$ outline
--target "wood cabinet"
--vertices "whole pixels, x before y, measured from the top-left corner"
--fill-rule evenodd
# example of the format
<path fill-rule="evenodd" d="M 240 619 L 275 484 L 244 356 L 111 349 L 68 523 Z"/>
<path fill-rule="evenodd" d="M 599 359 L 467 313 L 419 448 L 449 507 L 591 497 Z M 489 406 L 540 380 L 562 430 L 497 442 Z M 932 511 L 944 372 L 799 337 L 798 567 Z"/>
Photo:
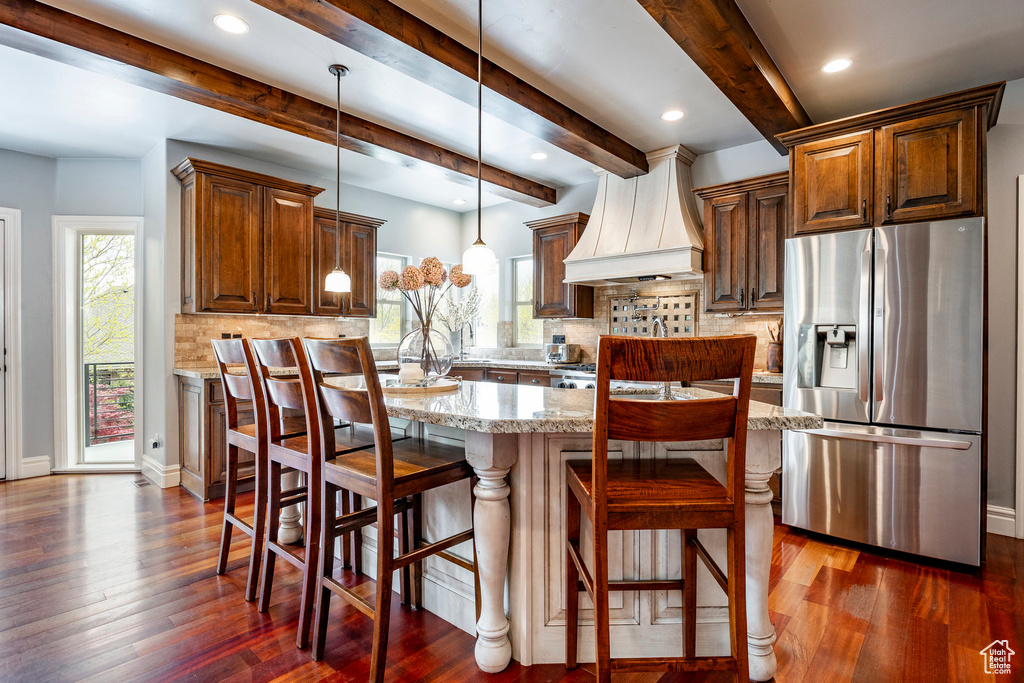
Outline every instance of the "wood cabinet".
<path fill-rule="evenodd" d="M 534 318 L 593 318 L 594 287 L 564 283 L 565 275 L 564 261 L 575 246 L 589 219 L 589 215 L 578 212 L 525 223 L 533 232 L 534 284 Z"/>
<path fill-rule="evenodd" d="M 314 208 L 312 280 L 313 284 L 313 313 L 319 315 L 358 317 L 376 317 L 376 230 L 386 221 L 344 212 L 337 216 L 334 210 Z M 341 235 L 340 259 L 342 267 L 351 278 L 352 292 L 347 294 L 328 292 L 324 289 L 325 278 L 336 266 L 339 258 L 337 233 L 339 226 L 339 216 Z"/>
<path fill-rule="evenodd" d="M 226 430 L 224 397 L 220 379 L 204 379 L 178 376 L 179 447 L 181 452 L 181 486 L 203 501 L 223 497 L 226 473 Z M 248 476 L 254 472 L 253 454 L 239 450 L 240 476 Z M 250 403 L 239 403 L 239 424 L 251 424 L 254 420 Z"/>
<path fill-rule="evenodd" d="M 549 371 L 521 371 L 518 372 L 518 384 L 533 386 L 542 386 L 551 387 L 551 377 Z"/>
<path fill-rule="evenodd" d="M 310 271 L 313 199 L 323 189 L 196 159 L 187 158 L 172 171 L 182 184 L 182 311 L 187 312 L 263 313 L 297 314 L 309 313 L 311 305 Z"/>
<path fill-rule="evenodd" d="M 996 123 L 1004 85 L 999 83 L 796 130 L 777 136 L 790 150 L 790 171 L 792 198 L 792 233 L 801 234 L 985 214 L 985 147 L 987 130 Z"/>
<path fill-rule="evenodd" d="M 788 234 L 788 173 L 779 173 L 702 188 L 694 191 L 705 201 L 705 245 L 704 262 L 705 310 L 719 312 L 781 310 L 783 306 L 784 266 L 784 242 Z"/>
<path fill-rule="evenodd" d="M 518 384 L 518 373 L 514 370 L 499 368 L 487 368 L 484 381 L 497 383 L 514 384 Z"/>

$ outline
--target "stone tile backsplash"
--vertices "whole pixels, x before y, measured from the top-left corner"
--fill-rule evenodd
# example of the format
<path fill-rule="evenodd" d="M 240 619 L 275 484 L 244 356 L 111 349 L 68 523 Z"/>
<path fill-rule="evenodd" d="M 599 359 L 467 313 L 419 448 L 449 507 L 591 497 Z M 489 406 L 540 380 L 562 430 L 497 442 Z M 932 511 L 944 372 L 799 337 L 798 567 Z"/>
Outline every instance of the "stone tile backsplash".
<path fill-rule="evenodd" d="M 215 360 L 210 340 L 222 338 L 222 334 L 240 335 L 250 338 L 274 338 L 294 336 L 309 337 L 364 336 L 368 334 L 369 322 L 363 319 L 341 319 L 292 316 L 191 314 L 175 314 L 175 365 L 182 368 L 215 366 Z"/>

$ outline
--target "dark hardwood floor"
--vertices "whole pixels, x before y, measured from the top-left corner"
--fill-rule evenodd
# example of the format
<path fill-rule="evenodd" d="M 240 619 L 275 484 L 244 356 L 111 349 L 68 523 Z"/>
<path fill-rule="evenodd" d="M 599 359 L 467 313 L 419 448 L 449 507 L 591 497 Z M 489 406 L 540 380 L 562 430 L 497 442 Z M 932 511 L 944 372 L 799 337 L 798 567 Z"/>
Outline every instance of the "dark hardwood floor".
<path fill-rule="evenodd" d="M 271 611 L 265 616 L 244 600 L 246 538 L 237 533 L 227 576 L 214 575 L 222 508 L 216 503 L 204 505 L 180 489 L 161 490 L 132 475 L 56 475 L 0 484 L 0 681 L 41 683 L 53 681 L 365 681 L 369 661 L 371 625 L 367 618 L 335 601 L 325 661 L 316 664 L 293 646 L 299 573 L 280 561 Z M 771 581 L 770 613 L 777 632 L 778 681 L 927 681 L 1024 680 L 1024 542 L 990 535 L 987 566 L 974 574 L 939 565 L 921 565 L 896 556 L 885 557 L 778 527 L 776 531 Z M 562 665 L 514 666 L 497 675 L 480 674 L 473 659 L 473 638 L 430 614 L 397 607 L 393 609 L 388 681 L 465 681 L 522 682 L 592 681 L 583 670 L 567 672 Z M 979 650 L 995 639 L 1007 639 L 1016 653 L 1013 676 L 985 676 Z M 621 682 L 730 681 L 722 674 L 667 675 L 616 675 Z"/>

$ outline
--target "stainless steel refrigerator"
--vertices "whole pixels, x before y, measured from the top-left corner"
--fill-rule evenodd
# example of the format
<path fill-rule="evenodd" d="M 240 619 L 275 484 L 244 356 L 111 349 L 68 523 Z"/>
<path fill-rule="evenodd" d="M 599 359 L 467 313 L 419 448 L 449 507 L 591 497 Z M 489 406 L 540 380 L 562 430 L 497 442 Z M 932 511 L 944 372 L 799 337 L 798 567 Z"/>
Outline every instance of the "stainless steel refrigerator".
<path fill-rule="evenodd" d="M 783 442 L 783 523 L 824 534 L 930 557 L 979 565 L 984 497 L 982 435 L 984 313 L 983 309 L 984 223 L 980 217 L 792 238 L 786 242 L 784 406 L 820 414 L 827 420 L 823 429 L 786 431 Z"/>

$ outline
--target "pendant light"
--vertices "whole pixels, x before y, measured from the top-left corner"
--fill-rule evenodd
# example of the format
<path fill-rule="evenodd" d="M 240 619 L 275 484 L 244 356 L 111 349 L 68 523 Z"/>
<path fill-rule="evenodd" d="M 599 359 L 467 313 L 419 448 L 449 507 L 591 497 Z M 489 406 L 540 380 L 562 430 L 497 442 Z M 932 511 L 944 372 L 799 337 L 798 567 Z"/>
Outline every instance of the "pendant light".
<path fill-rule="evenodd" d="M 477 171 L 477 218 L 478 236 L 476 242 L 463 253 L 463 273 L 470 275 L 485 275 L 497 272 L 498 266 L 497 258 L 493 250 L 488 247 L 482 239 L 482 181 L 481 177 L 482 163 L 482 34 L 483 30 L 482 13 L 482 0 L 478 0 L 478 138 Z"/>
<path fill-rule="evenodd" d="M 340 130 L 341 78 L 349 73 L 347 67 L 337 64 L 329 66 L 330 73 L 336 76 L 337 84 L 336 133 L 336 171 L 337 183 L 336 206 L 336 265 L 333 271 L 326 276 L 324 285 L 325 291 L 340 293 L 346 293 L 351 292 L 351 277 L 341 268 L 341 240 L 342 236 L 340 228 L 340 197 L 341 189 L 340 166 Z"/>

